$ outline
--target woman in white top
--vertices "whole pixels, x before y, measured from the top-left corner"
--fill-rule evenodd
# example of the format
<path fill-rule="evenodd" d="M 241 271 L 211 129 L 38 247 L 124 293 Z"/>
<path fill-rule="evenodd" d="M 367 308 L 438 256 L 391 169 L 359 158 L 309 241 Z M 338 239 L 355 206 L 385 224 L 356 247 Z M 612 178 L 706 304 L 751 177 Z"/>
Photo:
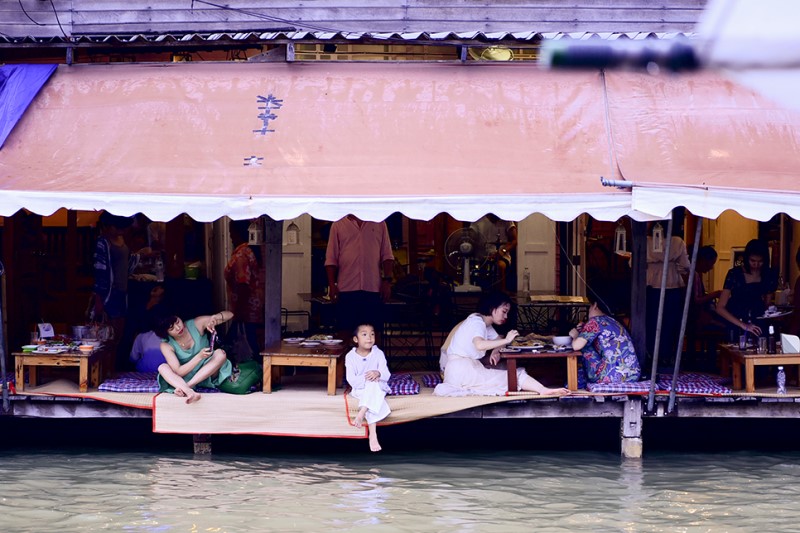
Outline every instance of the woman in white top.
<path fill-rule="evenodd" d="M 442 396 L 491 395 L 504 395 L 508 388 L 507 370 L 485 367 L 481 361 L 487 351 L 491 350 L 489 361 L 492 367 L 496 366 L 500 358 L 499 349 L 511 343 L 519 335 L 516 330 L 509 331 L 505 337 L 500 337 L 493 326 L 503 324 L 507 321 L 512 302 L 506 294 L 494 292 L 482 296 L 477 313 L 472 314 L 454 328 L 443 348 L 440 364 L 444 373 L 444 381 L 435 388 L 434 395 Z M 525 369 L 517 369 L 518 390 L 537 392 L 543 395 L 558 395 L 569 394 L 566 388 L 548 388 L 527 374 Z"/>

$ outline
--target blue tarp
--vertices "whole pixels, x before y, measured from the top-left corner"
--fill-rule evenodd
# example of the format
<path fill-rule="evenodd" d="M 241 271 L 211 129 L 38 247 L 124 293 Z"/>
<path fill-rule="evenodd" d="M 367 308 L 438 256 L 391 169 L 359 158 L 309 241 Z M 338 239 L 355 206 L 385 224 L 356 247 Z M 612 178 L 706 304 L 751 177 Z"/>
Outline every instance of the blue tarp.
<path fill-rule="evenodd" d="M 0 149 L 13 128 L 20 119 L 36 95 L 56 69 L 56 65 L 13 64 L 0 66 Z"/>

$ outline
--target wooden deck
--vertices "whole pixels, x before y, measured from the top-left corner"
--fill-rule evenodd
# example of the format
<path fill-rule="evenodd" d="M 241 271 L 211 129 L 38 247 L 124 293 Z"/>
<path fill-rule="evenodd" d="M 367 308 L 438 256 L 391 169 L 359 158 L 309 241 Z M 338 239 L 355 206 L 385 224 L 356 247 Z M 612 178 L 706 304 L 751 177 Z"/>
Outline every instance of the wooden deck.
<path fill-rule="evenodd" d="M 787 396 L 777 397 L 768 390 L 752 394 L 740 393 L 725 396 L 703 397 L 678 397 L 673 412 L 667 413 L 668 395 L 657 395 L 653 413 L 644 413 L 647 397 L 639 395 L 598 395 L 584 394 L 557 399 L 519 400 L 476 407 L 438 416 L 432 419 L 463 419 L 467 424 L 469 419 L 512 419 L 516 420 L 537 419 L 610 418 L 620 420 L 620 449 L 623 456 L 635 458 L 641 457 L 644 449 L 643 428 L 652 420 L 665 418 L 686 419 L 709 418 L 742 419 L 800 419 L 800 390 L 792 389 Z M 152 418 L 152 410 L 128 407 L 89 398 L 56 396 L 44 396 L 21 393 L 9 397 L 9 411 L 2 416 L 41 418 L 104 418 L 109 419 Z M 207 435 L 195 435 L 195 441 L 207 449 L 209 440 Z"/>

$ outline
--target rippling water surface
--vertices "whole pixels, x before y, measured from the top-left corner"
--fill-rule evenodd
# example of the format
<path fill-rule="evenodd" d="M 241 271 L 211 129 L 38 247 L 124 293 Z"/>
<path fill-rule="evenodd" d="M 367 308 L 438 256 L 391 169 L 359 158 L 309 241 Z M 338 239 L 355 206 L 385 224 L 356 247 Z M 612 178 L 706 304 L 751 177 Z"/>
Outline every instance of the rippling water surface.
<path fill-rule="evenodd" d="M 7 532 L 150 531 L 179 532 L 305 531 L 612 531 L 797 531 L 800 500 L 800 453 L 650 454 L 642 461 L 623 461 L 614 453 L 576 452 L 420 453 L 371 455 L 305 456 L 223 455 L 205 459 L 179 453 L 7 453 L 0 459 L 0 530 Z"/>

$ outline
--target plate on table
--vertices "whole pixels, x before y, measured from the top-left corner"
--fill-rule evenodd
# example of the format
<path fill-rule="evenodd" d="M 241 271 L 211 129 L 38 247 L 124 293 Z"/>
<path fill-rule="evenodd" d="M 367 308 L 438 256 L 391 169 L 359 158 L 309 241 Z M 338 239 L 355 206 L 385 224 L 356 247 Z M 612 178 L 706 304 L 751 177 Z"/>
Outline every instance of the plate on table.
<path fill-rule="evenodd" d="M 341 344 L 343 341 L 340 339 L 324 339 L 326 340 L 321 340 L 322 344 L 329 345 L 334 345 Z"/>
<path fill-rule="evenodd" d="M 766 313 L 762 316 L 756 318 L 759 320 L 770 319 L 781 318 L 789 315 L 792 314 L 792 311 L 782 311 L 784 312 L 770 313 Z"/>
<path fill-rule="evenodd" d="M 300 346 L 307 347 L 313 347 L 320 346 L 322 342 L 316 341 L 304 341 L 300 343 L 299 342 Z"/>
<path fill-rule="evenodd" d="M 40 347 L 30 353 L 39 354 L 46 354 L 50 355 L 59 354 L 66 352 L 66 348 Z"/>
<path fill-rule="evenodd" d="M 300 343 L 306 339 L 302 337 L 290 337 L 288 338 L 284 338 L 283 341 L 287 343 L 291 343 L 293 344 Z"/>

